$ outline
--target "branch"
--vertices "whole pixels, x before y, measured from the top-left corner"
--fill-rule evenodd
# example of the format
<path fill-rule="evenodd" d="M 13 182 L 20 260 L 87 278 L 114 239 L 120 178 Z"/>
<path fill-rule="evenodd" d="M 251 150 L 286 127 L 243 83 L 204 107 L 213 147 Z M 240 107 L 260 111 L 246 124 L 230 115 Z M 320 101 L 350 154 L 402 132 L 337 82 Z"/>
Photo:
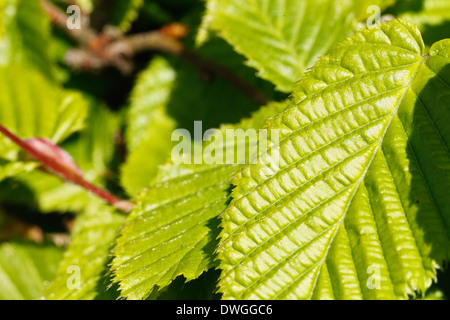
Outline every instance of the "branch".
<path fill-rule="evenodd" d="M 22 140 L 6 128 L 0 124 L 0 132 L 6 136 L 34 159 L 40 162 L 43 166 L 44 171 L 51 173 L 59 177 L 68 182 L 78 185 L 91 192 L 103 199 L 108 203 L 112 205 L 118 210 L 128 213 L 133 209 L 134 203 L 120 199 L 110 193 L 109 192 L 98 187 L 85 180 L 81 172 L 73 161 L 71 157 L 65 154 L 66 153 L 56 146 L 49 143 L 42 139 L 38 139 Z"/>
<path fill-rule="evenodd" d="M 259 105 L 265 105 L 270 101 L 260 90 L 246 82 L 229 69 L 211 60 L 205 58 L 195 52 L 188 49 L 179 41 L 175 38 L 166 36 L 160 31 L 150 32 L 129 36 L 112 43 L 106 49 L 106 56 L 110 59 L 114 59 L 114 57 L 121 57 L 125 56 L 130 58 L 138 53 L 146 51 L 160 51 L 170 53 L 182 58 L 203 72 L 221 78 L 231 84 L 237 89 L 249 97 L 253 101 Z"/>
<path fill-rule="evenodd" d="M 80 47 L 68 51 L 65 58 L 66 64 L 74 69 L 83 70 L 99 70 L 111 66 L 116 68 L 126 75 L 133 71 L 133 59 L 136 54 L 147 51 L 158 51 L 168 53 L 179 57 L 191 64 L 203 73 L 223 79 L 247 96 L 258 105 L 266 105 L 270 99 L 256 87 L 248 83 L 226 67 L 203 57 L 197 53 L 186 48 L 179 40 L 187 34 L 187 29 L 183 24 L 175 23 L 166 26 L 159 30 L 136 34 L 124 37 L 119 30 L 111 26 L 106 26 L 101 33 L 97 33 L 86 23 L 81 30 L 69 31 L 66 26 L 67 14 L 61 10 L 47 0 L 41 0 L 44 10 L 50 17 L 54 24 L 62 28 L 67 29 L 70 35 L 79 43 Z"/>

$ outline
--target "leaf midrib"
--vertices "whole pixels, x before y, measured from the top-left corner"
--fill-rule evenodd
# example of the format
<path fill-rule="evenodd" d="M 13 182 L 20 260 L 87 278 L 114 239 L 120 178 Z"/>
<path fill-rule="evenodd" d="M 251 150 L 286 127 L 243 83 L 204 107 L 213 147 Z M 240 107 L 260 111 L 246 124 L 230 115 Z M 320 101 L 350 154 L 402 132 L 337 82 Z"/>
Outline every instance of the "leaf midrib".
<path fill-rule="evenodd" d="M 334 225 L 338 225 L 330 240 L 330 244 L 326 250 L 324 257 L 321 261 L 322 263 L 327 260 L 328 253 L 340 227 L 340 225 L 344 220 L 355 195 L 359 187 L 366 177 L 369 169 L 377 153 L 380 149 L 382 145 L 387 132 L 394 118 L 403 102 L 403 101 L 409 89 L 410 90 L 415 80 L 420 69 L 428 57 L 424 55 L 421 60 L 409 65 L 418 65 L 408 85 L 395 89 L 398 90 L 403 88 L 404 92 L 398 102 L 398 104 L 390 114 L 388 123 L 378 142 L 372 143 L 368 148 L 371 146 L 376 145 L 376 146 L 366 168 L 357 181 L 344 189 L 340 192 L 348 191 L 351 186 L 356 186 L 349 199 L 341 219 Z M 230 274 L 234 270 L 248 257 L 247 253 L 243 258 L 232 267 L 226 271 L 225 276 Z M 318 279 L 322 268 L 321 268 L 317 274 L 313 288 L 310 295 L 312 297 Z M 226 242 L 222 243 L 222 245 L 229 241 L 230 237 L 232 238 L 237 232 L 233 232 Z M 292 225 L 296 221 L 293 221 L 286 226 Z M 327 88 L 327 87 L 319 91 L 321 92 Z M 341 81 L 342 83 L 348 79 Z M 388 115 L 384 116 L 388 118 Z"/>
<path fill-rule="evenodd" d="M 398 114 L 398 111 L 407 93 L 411 88 L 421 68 L 424 64 L 428 58 L 428 56 L 422 56 L 422 59 L 418 62 L 418 66 L 414 73 L 408 86 L 401 98 L 399 99 L 399 103 L 391 114 L 391 118 L 385 129 L 377 146 L 373 153 L 372 157 L 367 165 L 366 169 L 357 183 L 358 186 L 353 193 L 350 198 L 347 207 L 346 207 L 340 222 L 342 224 L 347 214 L 349 208 L 361 184 L 365 179 L 370 168 L 378 152 L 381 148 L 385 137 L 395 116 Z M 329 247 L 328 247 L 323 261 L 326 261 L 329 251 L 334 241 L 338 231 L 341 225 L 339 225 L 335 233 L 332 237 Z M 316 283 L 319 278 L 322 268 L 321 268 L 318 273 L 316 277 Z M 315 284 L 311 293 L 311 298 L 314 293 Z"/>

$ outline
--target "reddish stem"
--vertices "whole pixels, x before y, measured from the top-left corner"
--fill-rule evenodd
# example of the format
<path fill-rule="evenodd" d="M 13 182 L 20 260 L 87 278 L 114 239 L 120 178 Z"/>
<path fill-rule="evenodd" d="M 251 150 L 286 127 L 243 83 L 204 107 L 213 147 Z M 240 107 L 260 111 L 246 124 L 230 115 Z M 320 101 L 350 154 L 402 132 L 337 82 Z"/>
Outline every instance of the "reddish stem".
<path fill-rule="evenodd" d="M 66 181 L 76 184 L 93 193 L 103 199 L 108 203 L 114 206 L 115 208 L 124 212 L 128 212 L 132 210 L 134 204 L 131 202 L 123 200 L 100 188 L 85 180 L 83 176 L 79 175 L 60 164 L 53 158 L 41 152 L 30 144 L 18 137 L 6 128 L 0 124 L 0 132 L 6 136 L 21 148 L 53 173 Z"/>

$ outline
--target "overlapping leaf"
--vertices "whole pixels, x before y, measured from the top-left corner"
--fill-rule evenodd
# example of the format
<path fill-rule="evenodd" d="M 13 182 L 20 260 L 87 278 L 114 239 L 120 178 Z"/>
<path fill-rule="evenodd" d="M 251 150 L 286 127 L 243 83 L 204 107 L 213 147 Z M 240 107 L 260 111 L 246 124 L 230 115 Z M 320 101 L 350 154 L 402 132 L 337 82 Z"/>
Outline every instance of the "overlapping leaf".
<path fill-rule="evenodd" d="M 329 55 L 322 58 L 303 78 L 294 92 L 292 104 L 272 120 L 269 129 L 280 129 L 279 169 L 267 177 L 266 164 L 278 159 L 266 154 L 260 156 L 260 162 L 247 166 L 236 175 L 232 202 L 222 217 L 223 230 L 218 254 L 222 271 L 220 290 L 227 299 L 327 299 L 376 299 L 405 298 L 417 291 L 424 292 L 436 276 L 436 270 L 450 255 L 449 239 L 450 199 L 447 191 L 450 185 L 449 127 L 450 40 L 444 40 L 434 45 L 428 55 L 424 55 L 424 46 L 418 30 L 407 22 L 399 20 L 382 25 L 380 29 L 364 30 L 341 44 Z"/>
<path fill-rule="evenodd" d="M 445 0 L 417 0 L 413 1 L 404 1 L 398 2 L 396 6 L 392 9 L 395 16 L 399 18 L 406 19 L 418 26 L 423 36 L 424 40 L 427 45 L 431 45 L 433 43 L 442 39 L 450 37 L 450 2 Z"/>
<path fill-rule="evenodd" d="M 172 133 L 177 128 L 185 128 L 195 139 L 193 125 L 194 121 L 202 120 L 202 129 L 206 130 L 224 123 L 234 123 L 247 116 L 258 106 L 244 94 L 222 79 L 212 74 L 204 74 L 187 63 L 174 60 L 168 60 L 161 57 L 155 57 L 146 70 L 141 73 L 131 94 L 130 107 L 127 119 L 127 125 L 126 139 L 130 154 L 122 170 L 121 181 L 127 192 L 132 195 L 141 190 L 150 186 L 157 172 L 158 166 L 164 164 L 170 156 L 171 150 L 175 143 L 172 139 Z M 271 94 L 273 89 L 271 84 L 255 77 L 253 70 L 244 66 L 242 57 L 233 52 L 231 47 L 223 40 L 214 38 L 200 50 L 200 54 L 210 61 L 219 61 L 247 82 L 260 88 L 262 92 Z"/>
<path fill-rule="evenodd" d="M 227 40 L 239 52 L 248 58 L 248 64 L 257 69 L 262 77 L 276 84 L 278 89 L 285 92 L 290 92 L 305 70 L 315 62 L 316 58 L 327 53 L 348 35 L 358 21 L 367 15 L 367 7 L 373 4 L 385 6 L 393 3 L 391 1 L 377 1 L 377 2 L 345 0 L 338 3 L 333 0 L 303 0 L 299 1 L 281 0 L 274 1 L 270 0 L 257 1 L 249 0 L 209 0 L 207 4 L 207 13 L 204 19 L 204 26 L 219 32 L 220 36 Z"/>
<path fill-rule="evenodd" d="M 212 256 L 214 248 L 217 224 L 214 219 L 224 211 L 228 200 L 230 178 L 241 165 L 224 163 L 211 165 L 201 164 L 196 165 L 174 164 L 161 168 L 155 184 L 139 196 L 138 205 L 130 216 L 122 229 L 115 248 L 112 269 L 121 289 L 121 295 L 130 299 L 141 299 L 146 297 L 157 287 L 162 288 L 168 285 L 177 277 L 182 275 L 188 280 L 195 279 L 213 265 Z M 243 121 L 238 127 L 243 129 L 260 128 L 264 123 L 264 119 L 279 112 L 284 105 L 274 103 L 260 110 L 251 119 Z M 221 151 L 224 146 L 216 146 L 216 153 Z M 225 142 L 222 140 L 214 140 L 211 144 Z M 250 143 L 247 139 L 244 143 Z"/>

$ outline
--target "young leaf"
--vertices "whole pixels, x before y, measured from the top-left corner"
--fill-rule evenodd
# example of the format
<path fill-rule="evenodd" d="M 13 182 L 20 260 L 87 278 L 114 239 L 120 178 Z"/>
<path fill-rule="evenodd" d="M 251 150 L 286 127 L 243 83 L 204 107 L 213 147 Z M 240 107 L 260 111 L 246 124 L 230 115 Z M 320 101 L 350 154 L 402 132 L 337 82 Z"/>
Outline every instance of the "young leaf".
<path fill-rule="evenodd" d="M 63 259 L 59 265 L 55 280 L 51 284 L 45 291 L 45 298 L 51 300 L 87 300 L 94 299 L 99 293 L 96 289 L 99 281 L 105 270 L 111 247 L 119 229 L 124 220 L 123 216 L 116 213 L 109 207 L 94 199 L 84 213 L 78 216 L 72 233 L 70 246 L 65 253 Z"/>
<path fill-rule="evenodd" d="M 340 44 L 331 54 L 322 58 L 303 78 L 294 92 L 293 101 L 287 109 L 272 119 L 268 129 L 280 129 L 279 169 L 269 176 L 263 163 L 274 163 L 269 153 L 261 155 L 258 163 L 247 166 L 236 175 L 232 202 L 223 215 L 221 239 L 218 254 L 222 271 L 220 290 L 226 299 L 327 299 L 381 299 L 404 298 L 417 291 L 424 292 L 436 276 L 436 269 L 449 258 L 450 197 L 447 191 L 450 187 L 449 127 L 450 39 L 435 44 L 428 55 L 424 55 L 424 46 L 418 29 L 403 20 L 396 20 L 379 28 L 364 30 Z"/>
<path fill-rule="evenodd" d="M 225 39 L 240 53 L 248 58 L 248 65 L 257 69 L 261 77 L 270 81 L 276 85 L 278 89 L 284 92 L 290 92 L 305 70 L 315 62 L 316 58 L 327 53 L 347 36 L 362 16 L 366 16 L 367 1 L 351 0 L 340 1 L 338 6 L 334 0 L 302 0 L 298 1 L 282 0 L 275 1 L 265 0 L 261 1 L 239 0 L 208 0 L 207 5 L 207 13 L 204 19 L 204 26 L 216 31 Z"/>
<path fill-rule="evenodd" d="M 0 246 L 0 286 L 3 290 L 0 290 L 0 300 L 33 300 L 41 298 L 48 282 L 52 280 L 56 272 L 57 266 L 62 257 L 62 250 L 50 245 L 40 246 L 32 244 L 10 243 L 5 243 Z"/>
<path fill-rule="evenodd" d="M 183 275 L 188 281 L 198 277 L 213 265 L 212 256 L 216 235 L 214 231 L 215 218 L 223 212 L 227 205 L 231 177 L 242 165 L 225 164 L 207 165 L 172 165 L 161 168 L 155 184 L 139 196 L 138 204 L 122 229 L 115 248 L 112 266 L 116 281 L 119 282 L 122 296 L 131 299 L 143 299 L 150 295 L 156 286 L 162 289 L 171 283 L 176 277 Z M 273 103 L 257 112 L 251 119 L 242 121 L 238 128 L 260 128 L 266 118 L 279 112 L 284 105 Z"/>

